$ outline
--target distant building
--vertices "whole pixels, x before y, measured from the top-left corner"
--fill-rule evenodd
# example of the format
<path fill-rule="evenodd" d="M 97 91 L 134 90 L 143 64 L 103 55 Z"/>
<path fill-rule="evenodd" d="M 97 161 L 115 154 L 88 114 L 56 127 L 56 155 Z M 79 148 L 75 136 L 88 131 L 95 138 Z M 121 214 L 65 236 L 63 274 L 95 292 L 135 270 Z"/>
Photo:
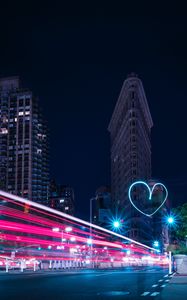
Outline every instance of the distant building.
<path fill-rule="evenodd" d="M 96 200 L 92 202 L 92 208 L 93 206 L 92 213 L 93 211 L 92 218 L 93 222 L 98 225 L 105 226 L 103 225 L 108 225 L 109 221 L 111 217 L 111 193 L 109 188 L 104 186 L 98 188 L 95 194 L 95 198 L 92 199 Z"/>
<path fill-rule="evenodd" d="M 50 192 L 49 205 L 50 207 L 65 213 L 67 214 L 74 215 L 74 209 L 75 211 L 74 202 L 74 192 L 73 188 L 65 185 L 61 185 L 57 184 L 56 183 L 53 179 L 50 184 Z"/>
<path fill-rule="evenodd" d="M 143 242 L 150 240 L 150 221 L 145 217 L 136 211 L 134 207 L 130 203 L 128 197 L 128 190 L 131 183 L 137 180 L 147 180 L 151 178 L 151 150 L 150 135 L 153 124 L 147 101 L 142 83 L 136 74 L 130 74 L 124 82 L 109 125 L 108 129 L 110 133 L 111 143 L 111 180 L 112 198 L 114 206 L 119 210 L 123 210 L 126 220 L 127 229 L 126 234 L 130 237 Z M 137 201 L 142 205 L 144 200 L 139 196 L 135 195 Z"/>
<path fill-rule="evenodd" d="M 47 204 L 49 183 L 49 161 L 48 132 L 46 123 L 44 119 L 37 99 L 30 90 L 21 87 L 19 77 L 10 77 L 0 79 L 0 188 L 6 191 L 43 204 Z"/>

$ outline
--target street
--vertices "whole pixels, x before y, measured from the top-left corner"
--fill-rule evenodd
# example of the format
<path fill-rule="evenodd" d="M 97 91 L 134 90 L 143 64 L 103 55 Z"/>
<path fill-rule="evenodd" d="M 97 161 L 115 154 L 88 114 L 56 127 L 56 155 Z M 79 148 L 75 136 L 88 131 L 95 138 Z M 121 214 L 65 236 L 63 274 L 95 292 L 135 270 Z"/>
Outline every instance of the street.
<path fill-rule="evenodd" d="M 168 269 L 163 269 L 159 267 L 144 267 L 142 268 L 130 267 L 123 270 L 98 270 L 94 271 L 90 270 L 72 271 L 36 272 L 38 273 L 29 272 L 25 273 L 15 273 L 5 274 L 4 272 L 0 272 L 0 290 L 1 300 L 7 300 L 18 299 L 31 300 L 66 299 L 74 300 L 85 299 L 134 299 L 147 298 L 155 296 L 159 299 L 161 299 L 162 291 L 169 281 L 167 274 Z"/>

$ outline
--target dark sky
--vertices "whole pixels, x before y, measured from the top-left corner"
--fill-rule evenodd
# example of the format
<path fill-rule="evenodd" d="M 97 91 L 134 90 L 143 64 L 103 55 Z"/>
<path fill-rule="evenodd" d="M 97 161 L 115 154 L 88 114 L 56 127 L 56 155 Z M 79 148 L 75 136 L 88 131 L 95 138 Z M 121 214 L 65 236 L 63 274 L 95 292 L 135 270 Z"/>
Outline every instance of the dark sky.
<path fill-rule="evenodd" d="M 38 95 L 46 117 L 48 121 L 51 134 L 51 167 L 52 175 L 59 183 L 68 184 L 74 187 L 75 191 L 77 215 L 86 218 L 89 210 L 89 199 L 95 195 L 95 191 L 100 185 L 110 185 L 110 143 L 107 127 L 122 86 L 127 74 L 133 71 L 142 79 L 154 124 L 152 132 L 152 174 L 154 178 L 158 178 L 168 186 L 170 198 L 175 206 L 186 201 L 187 169 L 187 136 L 186 132 L 187 112 L 187 18 L 174 8 L 172 13 L 152 13 L 153 9 L 149 12 L 135 5 L 130 8 L 125 5 L 121 7 L 103 6 L 97 7 L 73 6 L 69 7 L 54 1 L 52 7 L 47 3 L 36 6 L 29 5 L 26 1 L 25 7 L 9 5 L 5 8 L 1 7 L 0 31 L 0 77 L 16 75 L 20 76 L 25 86 L 30 88 Z"/>

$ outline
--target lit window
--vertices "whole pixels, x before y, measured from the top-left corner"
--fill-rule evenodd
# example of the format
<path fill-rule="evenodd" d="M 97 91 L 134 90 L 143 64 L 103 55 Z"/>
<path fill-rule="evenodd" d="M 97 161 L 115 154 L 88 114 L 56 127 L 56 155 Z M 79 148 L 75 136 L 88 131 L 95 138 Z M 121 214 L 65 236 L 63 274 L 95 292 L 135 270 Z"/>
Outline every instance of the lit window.
<path fill-rule="evenodd" d="M 4 115 L 3 119 L 3 123 L 7 123 L 8 121 L 8 120 Z"/>
<path fill-rule="evenodd" d="M 21 110 L 18 114 L 19 116 L 23 116 L 24 114 L 23 110 L 22 112 Z"/>
<path fill-rule="evenodd" d="M 65 210 L 69 210 L 69 207 L 65 207 Z"/>
<path fill-rule="evenodd" d="M 41 154 L 42 152 L 42 150 L 41 149 L 37 149 L 37 154 Z"/>
<path fill-rule="evenodd" d="M 8 132 L 7 128 L 1 128 L 0 131 L 1 134 L 7 134 Z"/>
<path fill-rule="evenodd" d="M 25 115 L 30 115 L 30 111 L 25 111 Z"/>
<path fill-rule="evenodd" d="M 60 199 L 60 203 L 63 203 L 64 201 L 64 199 Z"/>

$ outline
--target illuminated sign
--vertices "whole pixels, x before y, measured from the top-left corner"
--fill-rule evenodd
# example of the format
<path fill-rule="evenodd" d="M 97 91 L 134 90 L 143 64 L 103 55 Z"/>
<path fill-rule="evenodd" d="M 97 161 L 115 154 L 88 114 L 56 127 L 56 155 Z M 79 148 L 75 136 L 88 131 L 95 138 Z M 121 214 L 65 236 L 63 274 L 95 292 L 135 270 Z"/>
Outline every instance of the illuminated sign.
<path fill-rule="evenodd" d="M 148 184 L 146 182 L 142 181 L 136 181 L 129 187 L 128 196 L 131 203 L 135 209 L 146 216 L 150 217 L 156 213 L 164 204 L 166 201 L 168 196 L 168 192 L 166 187 L 162 183 L 158 183 L 154 184 L 152 188 L 150 188 Z M 164 199 L 161 204 L 153 213 L 149 214 L 146 213 L 139 209 L 135 204 L 131 196 L 132 190 L 136 185 L 143 185 L 148 189 L 149 193 L 149 199 L 151 202 L 152 198 L 153 192 L 156 186 L 161 186 L 165 190 L 166 194 Z"/>

